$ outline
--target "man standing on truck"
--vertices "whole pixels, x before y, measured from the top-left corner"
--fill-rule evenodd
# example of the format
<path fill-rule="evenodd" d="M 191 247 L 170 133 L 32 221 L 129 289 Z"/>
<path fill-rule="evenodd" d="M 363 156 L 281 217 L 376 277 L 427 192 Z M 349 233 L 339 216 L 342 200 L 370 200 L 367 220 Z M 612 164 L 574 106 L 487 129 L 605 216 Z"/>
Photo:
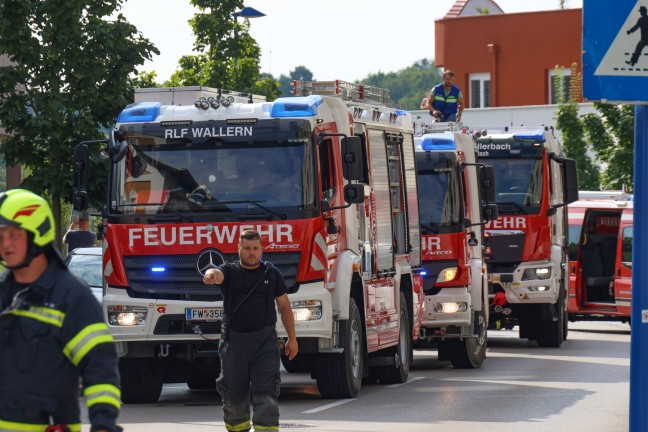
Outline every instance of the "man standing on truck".
<path fill-rule="evenodd" d="M 26 190 L 14 189 L 0 194 L 0 258 L 8 270 L 0 275 L 0 408 L 0 431 L 80 431 L 79 378 L 82 377 L 83 392 L 88 409 L 92 432 L 122 431 L 115 423 L 120 410 L 120 392 L 116 350 L 107 326 L 103 321 L 101 309 L 88 286 L 68 271 L 53 244 L 55 237 L 54 218 L 47 202 L 41 197 Z"/>
<path fill-rule="evenodd" d="M 256 430 L 279 431 L 279 412 L 278 403 L 280 376 L 280 355 L 276 330 L 276 304 L 288 336 L 285 348 L 285 355 L 292 360 L 298 352 L 293 315 L 284 280 L 278 269 L 267 262 L 261 263 L 262 243 L 260 234 L 253 229 L 241 232 L 239 244 L 239 263 L 223 263 L 218 268 L 206 270 L 203 283 L 220 285 L 223 296 L 224 316 L 219 347 L 219 354 L 221 361 L 221 373 L 215 384 L 222 398 L 225 425 L 228 431 L 246 432 L 250 430 L 250 400 L 253 407 L 253 423 Z"/>
<path fill-rule="evenodd" d="M 464 102 L 462 93 L 458 86 L 454 85 L 455 76 L 453 70 L 446 70 L 443 74 L 443 83 L 436 86 L 431 90 L 431 94 L 428 100 L 428 107 L 432 116 L 443 122 L 460 122 L 464 106 Z"/>

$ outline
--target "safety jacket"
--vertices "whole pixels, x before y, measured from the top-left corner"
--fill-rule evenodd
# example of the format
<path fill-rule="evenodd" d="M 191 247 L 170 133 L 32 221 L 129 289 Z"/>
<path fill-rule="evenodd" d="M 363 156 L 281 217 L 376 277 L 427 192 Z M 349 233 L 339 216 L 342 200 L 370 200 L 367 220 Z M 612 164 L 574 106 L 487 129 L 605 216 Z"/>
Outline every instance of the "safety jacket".
<path fill-rule="evenodd" d="M 453 84 L 450 91 L 446 98 L 443 84 L 439 84 L 433 88 L 433 101 L 432 105 L 434 109 L 441 112 L 444 118 L 446 118 L 458 111 L 458 100 L 460 93 L 460 88 L 454 85 Z"/>
<path fill-rule="evenodd" d="M 38 280 L 19 291 L 11 298 L 10 290 L 14 283 L 12 274 L 8 271 L 0 275 L 0 431 L 43 432 L 49 424 L 66 424 L 71 431 L 80 431 L 79 382 L 81 378 L 92 431 L 103 429 L 115 432 L 121 430 L 115 423 L 121 406 L 116 352 L 113 339 L 103 319 L 101 308 L 86 284 L 69 272 L 58 258 L 50 259 L 48 267 Z"/>

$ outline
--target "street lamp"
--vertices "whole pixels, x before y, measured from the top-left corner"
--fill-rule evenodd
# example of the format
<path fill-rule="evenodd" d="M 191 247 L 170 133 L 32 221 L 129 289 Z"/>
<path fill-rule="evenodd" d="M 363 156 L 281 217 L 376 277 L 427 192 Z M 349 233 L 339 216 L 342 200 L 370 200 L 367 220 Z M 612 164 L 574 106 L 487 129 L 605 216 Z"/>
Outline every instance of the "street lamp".
<path fill-rule="evenodd" d="M 239 11 L 232 13 L 233 18 L 234 16 L 236 26 L 235 27 L 235 39 L 238 39 L 238 16 L 246 19 L 257 18 L 265 16 L 265 14 L 251 7 L 245 7 Z M 238 55 L 234 60 L 234 69 L 235 75 L 237 72 Z"/>

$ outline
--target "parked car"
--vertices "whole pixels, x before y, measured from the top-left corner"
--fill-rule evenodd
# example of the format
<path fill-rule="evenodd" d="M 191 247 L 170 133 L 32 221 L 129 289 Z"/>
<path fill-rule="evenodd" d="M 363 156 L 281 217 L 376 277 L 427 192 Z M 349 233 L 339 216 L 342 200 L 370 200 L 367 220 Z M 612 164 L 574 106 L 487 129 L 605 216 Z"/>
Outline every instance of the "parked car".
<path fill-rule="evenodd" d="M 70 252 L 65 258 L 65 263 L 69 270 L 78 276 L 88 284 L 96 298 L 101 304 L 103 293 L 102 268 L 102 247 L 88 247 L 86 248 L 77 248 Z"/>

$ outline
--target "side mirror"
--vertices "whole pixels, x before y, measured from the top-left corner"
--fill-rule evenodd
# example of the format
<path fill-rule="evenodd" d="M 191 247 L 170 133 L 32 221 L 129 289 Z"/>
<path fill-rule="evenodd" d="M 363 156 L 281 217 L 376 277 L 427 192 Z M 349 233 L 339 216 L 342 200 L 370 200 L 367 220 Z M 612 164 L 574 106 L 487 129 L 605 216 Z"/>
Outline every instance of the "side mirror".
<path fill-rule="evenodd" d="M 497 204 L 488 204 L 483 207 L 482 212 L 482 216 L 485 222 L 496 220 L 499 216 L 498 212 L 498 208 Z"/>
<path fill-rule="evenodd" d="M 120 131 L 114 131 L 108 144 L 108 154 L 111 160 L 115 163 L 121 161 L 125 156 L 127 152 L 128 148 L 128 144 L 123 135 Z"/>
<path fill-rule="evenodd" d="M 75 191 L 73 198 L 73 209 L 80 212 L 88 210 L 89 204 L 89 194 L 85 191 Z"/>
<path fill-rule="evenodd" d="M 564 176 L 563 180 L 564 188 L 564 200 L 565 204 L 569 204 L 578 200 L 578 179 L 577 172 L 576 161 L 572 159 L 564 159 L 562 160 L 564 171 Z"/>
<path fill-rule="evenodd" d="M 81 143 L 76 145 L 74 149 L 73 163 L 74 185 L 76 191 L 86 190 L 88 182 L 88 174 L 89 156 L 87 144 Z"/>
<path fill-rule="evenodd" d="M 356 204 L 363 203 L 365 198 L 364 193 L 364 186 L 361 184 L 349 184 L 344 187 L 344 196 L 345 202 L 352 204 Z"/>
<path fill-rule="evenodd" d="M 363 172 L 362 149 L 362 142 L 360 137 L 353 136 L 341 138 L 341 145 L 343 175 L 345 179 L 351 181 L 351 180 L 362 181 L 364 178 Z"/>
<path fill-rule="evenodd" d="M 482 195 L 483 199 L 488 203 L 495 202 L 497 201 L 496 194 L 495 167 L 491 165 L 484 165 L 480 172 L 480 183 Z"/>

